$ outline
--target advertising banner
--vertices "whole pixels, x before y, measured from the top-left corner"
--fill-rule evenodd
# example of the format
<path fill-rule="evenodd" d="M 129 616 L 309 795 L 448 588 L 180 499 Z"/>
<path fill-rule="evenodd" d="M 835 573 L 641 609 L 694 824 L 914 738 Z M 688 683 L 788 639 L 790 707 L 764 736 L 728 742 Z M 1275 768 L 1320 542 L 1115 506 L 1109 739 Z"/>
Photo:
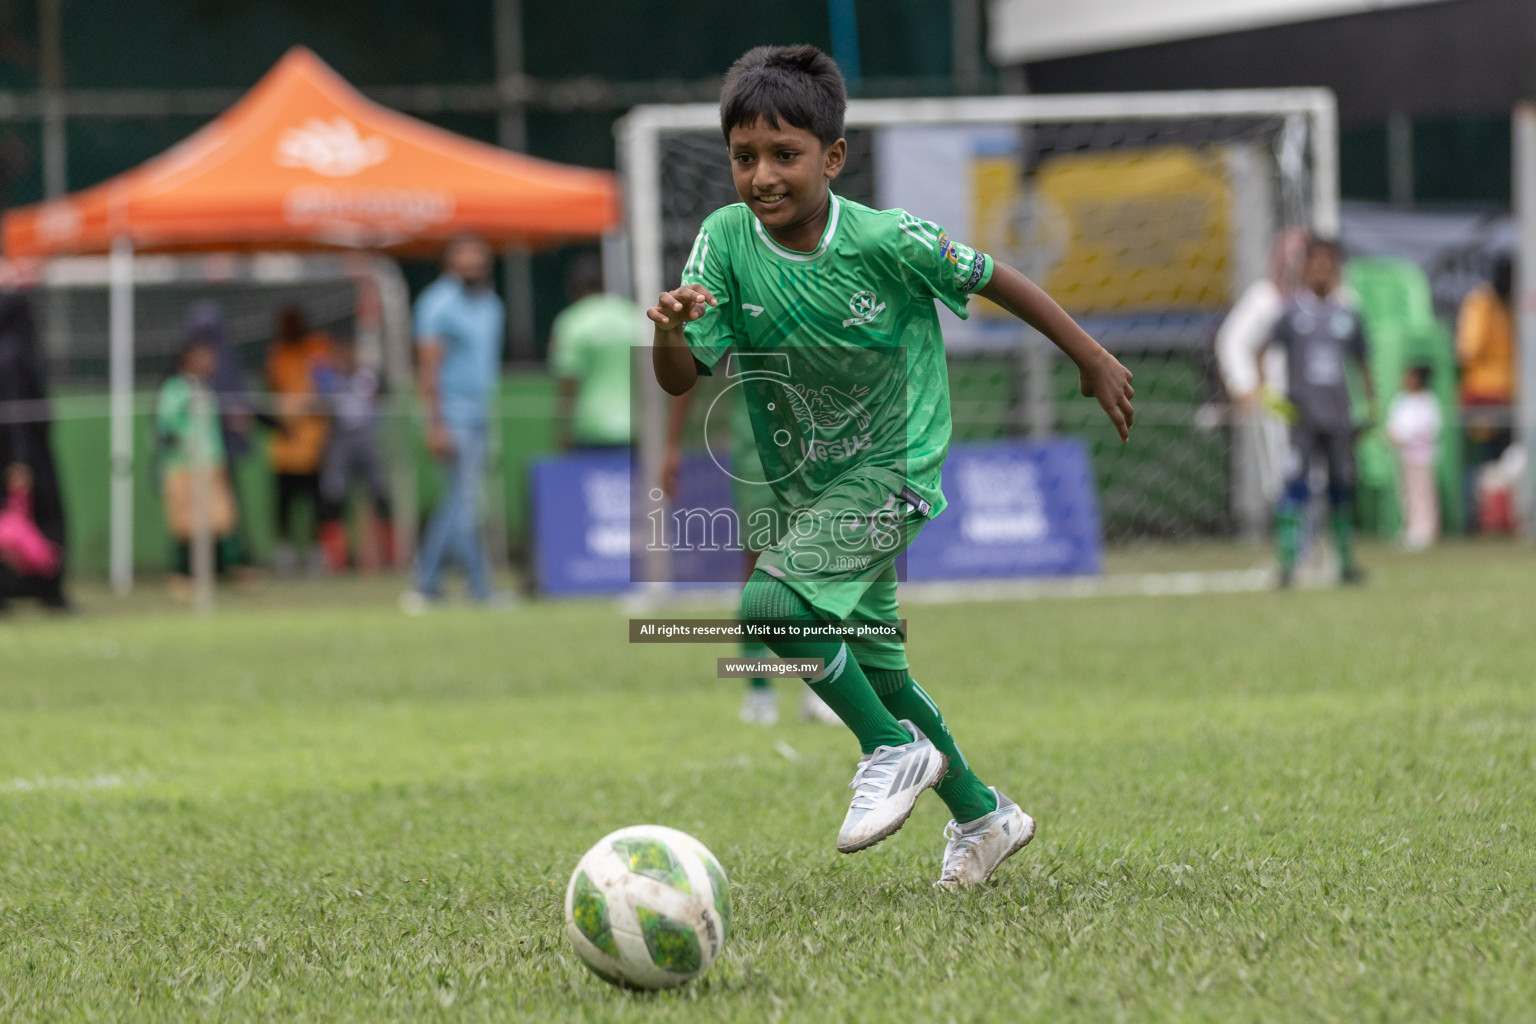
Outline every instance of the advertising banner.
<path fill-rule="evenodd" d="M 907 553 L 906 578 L 914 581 L 1097 573 L 1102 561 L 1102 532 L 1087 445 L 1074 438 L 1053 438 L 1048 440 L 958 444 L 952 448 L 943 470 L 943 486 L 950 507 L 926 526 Z"/>
<path fill-rule="evenodd" d="M 942 474 L 949 508 L 926 526 L 906 554 L 902 578 L 917 581 L 1097 573 L 1102 560 L 1102 532 L 1087 446 L 1073 438 L 1046 440 L 956 444 L 952 449 Z M 537 589 L 546 595 L 615 594 L 631 586 L 631 547 L 634 531 L 646 528 L 630 521 L 630 461 L 627 452 L 577 453 L 536 462 L 532 468 L 531 492 Z M 676 509 L 667 531 L 673 578 L 684 583 L 735 581 L 744 575 L 743 535 L 722 518 L 715 522 L 698 510 L 732 509 L 732 490 L 706 454 L 685 459 L 679 478 L 679 493 L 686 498 Z"/>

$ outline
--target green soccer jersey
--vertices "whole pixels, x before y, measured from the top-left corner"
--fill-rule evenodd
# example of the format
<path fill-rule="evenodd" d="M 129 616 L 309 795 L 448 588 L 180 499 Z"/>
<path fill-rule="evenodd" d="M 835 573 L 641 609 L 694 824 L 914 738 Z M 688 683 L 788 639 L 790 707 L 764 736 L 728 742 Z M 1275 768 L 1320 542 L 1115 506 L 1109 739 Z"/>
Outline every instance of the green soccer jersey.
<path fill-rule="evenodd" d="M 684 269 L 683 283 L 706 286 L 719 302 L 684 328 L 688 343 L 703 372 L 711 373 L 730 349 L 727 372 L 744 392 L 765 475 L 786 509 L 810 508 L 820 495 L 851 470 L 887 477 L 895 489 L 906 486 L 931 505 L 930 516 L 944 509 L 939 475 L 951 437 L 948 379 L 935 298 L 965 318 L 969 295 L 988 284 L 994 268 L 992 258 L 951 240 L 940 227 L 900 210 L 877 211 L 833 195 L 826 228 L 814 252 L 793 252 L 776 243 L 744 203 L 721 208 L 705 219 Z"/>
<path fill-rule="evenodd" d="M 578 382 L 571 435 L 577 445 L 627 445 L 631 436 L 630 402 L 631 353 L 638 340 L 638 326 L 643 322 L 638 308 L 629 299 L 607 294 L 585 296 L 561 312 L 553 322 L 549 357 L 551 369 L 557 377 Z"/>

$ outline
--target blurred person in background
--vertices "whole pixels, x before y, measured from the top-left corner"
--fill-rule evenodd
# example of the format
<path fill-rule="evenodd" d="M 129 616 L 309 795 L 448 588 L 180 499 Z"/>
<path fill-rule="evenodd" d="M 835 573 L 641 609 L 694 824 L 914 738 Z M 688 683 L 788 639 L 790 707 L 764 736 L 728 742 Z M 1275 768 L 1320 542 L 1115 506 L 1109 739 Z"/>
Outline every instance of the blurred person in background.
<path fill-rule="evenodd" d="M 200 338 L 210 341 L 215 353 L 215 366 L 210 382 L 217 399 L 222 439 L 231 492 L 237 511 L 237 537 L 234 546 L 238 572 L 248 575 L 255 571 L 250 565 L 250 543 L 244 532 L 245 517 L 237 484 L 241 464 L 252 452 L 252 435 L 258 422 L 276 427 L 276 418 L 258 416 L 251 399 L 247 375 L 227 329 L 224 309 L 216 299 L 200 299 L 190 304 L 184 317 L 184 335 L 185 339 Z"/>
<path fill-rule="evenodd" d="M 1363 583 L 1364 575 L 1353 555 L 1353 503 L 1356 479 L 1355 434 L 1346 368 L 1350 359 L 1356 362 L 1374 413 L 1375 397 L 1360 318 L 1335 297 L 1341 283 L 1342 255 L 1337 242 L 1313 237 L 1307 244 L 1300 288 L 1286 305 L 1255 360 L 1255 372 L 1260 374 L 1266 351 L 1278 346 L 1287 356 L 1286 404 L 1291 416 L 1290 443 L 1286 458 L 1286 482 L 1276 514 L 1281 588 L 1292 585 L 1301 539 L 1303 517 L 1310 498 L 1310 477 L 1314 465 L 1326 464 L 1331 526 L 1339 556 L 1341 583 Z"/>
<path fill-rule="evenodd" d="M 320 481 L 321 497 L 339 524 L 342 519 L 351 483 L 358 482 L 366 487 L 370 501 L 368 522 L 360 546 L 359 565 L 371 568 L 393 565 L 395 547 L 387 484 L 376 437 L 376 401 L 381 382 L 377 369 L 359 364 L 355 341 L 349 337 L 336 340 L 334 362 L 317 370 L 317 385 L 331 412 L 331 427 L 321 466 Z M 327 562 L 334 567 L 345 567 L 349 561 L 344 530 L 337 530 L 321 539 L 324 544 L 340 546 L 326 549 Z"/>
<path fill-rule="evenodd" d="M 167 527 L 173 542 L 171 575 L 168 583 L 173 595 L 185 599 L 192 595 L 192 544 L 198 512 L 196 484 L 193 473 L 203 459 L 210 472 L 207 515 L 209 528 L 215 541 L 215 571 L 232 568 L 240 562 L 235 530 L 238 518 L 228 479 L 219 405 L 211 384 L 218 365 L 218 349 L 207 335 L 193 335 L 186 341 L 177 358 L 175 372 L 164 381 L 157 396 L 155 422 L 163 504 Z"/>
<path fill-rule="evenodd" d="M 21 293 L 0 294 L 0 506 L 10 507 L 13 502 L 53 549 L 51 572 L 23 573 L 0 559 L 0 610 L 13 598 L 28 597 L 38 599 L 44 607 L 62 612 L 71 609 L 64 587 L 65 514 L 50 442 L 51 416 L 45 370 L 29 296 Z"/>
<path fill-rule="evenodd" d="M 568 306 L 554 320 L 549 351 L 549 367 L 560 384 L 556 421 L 557 442 L 560 449 L 628 447 L 631 439 L 630 402 L 632 349 L 641 341 L 642 312 L 636 303 L 624 297 L 604 293 L 600 259 L 594 254 L 585 254 L 574 263 L 567 282 Z"/>
<path fill-rule="evenodd" d="M 470 599 L 480 604 L 499 601 L 492 591 L 488 555 L 480 531 L 478 508 L 485 468 L 493 398 L 499 381 L 505 326 L 505 307 L 491 286 L 492 254 L 488 244 L 478 237 L 460 236 L 447 243 L 443 274 L 419 296 L 415 306 L 415 330 L 418 356 L 417 385 L 422 404 L 429 452 L 445 469 L 445 486 L 420 546 L 414 589 L 401 597 L 402 609 L 417 614 L 442 597 L 443 573 L 449 558 L 457 561 L 466 572 Z"/>
<path fill-rule="evenodd" d="M 1439 505 L 1436 478 L 1437 449 L 1442 423 L 1438 401 L 1428 388 L 1429 368 L 1416 364 L 1407 369 L 1403 388 L 1389 403 L 1386 421 L 1386 432 L 1398 458 L 1401 501 L 1404 514 L 1403 546 L 1412 551 L 1423 551 L 1433 543 L 1439 531 Z"/>
<path fill-rule="evenodd" d="M 266 359 L 266 381 L 274 399 L 278 430 L 271 440 L 270 459 L 276 478 L 276 541 L 273 558 L 274 569 L 281 574 L 293 573 L 301 566 L 293 511 L 300 502 L 310 503 L 316 525 L 316 542 L 305 545 L 304 567 L 315 573 L 326 567 L 322 547 L 324 536 L 342 529 L 325 507 L 320 495 L 319 469 L 330 425 L 315 392 L 316 370 L 333 359 L 333 342 L 327 333 L 311 329 L 301 308 L 289 305 L 279 313 L 275 337 Z"/>
<path fill-rule="evenodd" d="M 1234 487 L 1240 528 L 1250 540 L 1259 540 L 1266 533 L 1271 511 L 1283 485 L 1283 466 L 1288 430 L 1285 422 L 1263 398 L 1266 389 L 1277 394 L 1283 393 L 1286 370 L 1284 354 L 1277 349 L 1270 351 L 1262 367 L 1257 359 L 1284 307 L 1299 288 L 1307 241 L 1307 231 L 1298 228 L 1281 232 L 1273 242 L 1267 275 L 1248 286 L 1224 319 L 1216 335 L 1215 352 L 1224 388 L 1233 406 L 1234 452 Z"/>
<path fill-rule="evenodd" d="M 1515 396 L 1515 340 L 1512 307 L 1513 265 L 1508 253 L 1497 255 L 1489 281 L 1468 293 L 1459 309 L 1456 330 L 1456 349 L 1461 371 L 1460 394 L 1466 426 L 1466 461 L 1468 509 L 1476 508 L 1474 481 L 1480 468 L 1498 459 L 1512 442 L 1511 412 Z M 1474 514 L 1469 521 L 1478 522 L 1480 517 Z"/>

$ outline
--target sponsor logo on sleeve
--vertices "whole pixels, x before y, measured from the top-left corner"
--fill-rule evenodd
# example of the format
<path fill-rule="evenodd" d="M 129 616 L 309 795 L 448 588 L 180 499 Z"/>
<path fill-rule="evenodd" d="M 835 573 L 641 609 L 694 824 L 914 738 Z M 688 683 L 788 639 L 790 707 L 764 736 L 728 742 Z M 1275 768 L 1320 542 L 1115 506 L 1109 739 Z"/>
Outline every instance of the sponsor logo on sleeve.
<path fill-rule="evenodd" d="M 953 264 L 959 264 L 959 255 L 957 245 L 949 238 L 945 232 L 941 231 L 938 237 L 939 254 Z"/>

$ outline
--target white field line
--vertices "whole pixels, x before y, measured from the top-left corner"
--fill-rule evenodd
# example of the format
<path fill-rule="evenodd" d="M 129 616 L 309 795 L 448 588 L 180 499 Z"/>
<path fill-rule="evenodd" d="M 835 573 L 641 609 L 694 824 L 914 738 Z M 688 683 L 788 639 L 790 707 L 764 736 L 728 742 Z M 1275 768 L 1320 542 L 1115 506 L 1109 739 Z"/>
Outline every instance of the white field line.
<path fill-rule="evenodd" d="M 1276 575 L 1271 567 L 1234 570 L 1125 574 L 1077 577 L 901 583 L 899 593 L 902 604 L 941 604 L 1132 596 L 1168 596 L 1257 592 L 1274 588 Z M 620 597 L 620 606 L 627 615 L 641 616 L 676 607 L 720 608 L 734 606 L 740 600 L 740 584 L 706 588 L 648 588 Z M 1301 573 L 1297 583 L 1304 588 L 1319 584 Z"/>
<path fill-rule="evenodd" d="M 149 777 L 141 772 L 128 777 L 115 773 L 108 773 L 85 778 L 48 777 L 22 778 L 18 777 L 8 781 L 0 781 L 0 793 L 18 793 L 57 790 L 75 791 L 119 788 L 130 785 L 143 783 Z"/>
<path fill-rule="evenodd" d="M 1128 596 L 1158 596 L 1253 592 L 1271 589 L 1275 582 L 1275 572 L 1266 568 L 1192 572 L 1120 574 L 1091 577 L 1041 578 L 987 581 L 909 583 L 901 586 L 900 601 L 912 604 L 939 604 Z"/>

